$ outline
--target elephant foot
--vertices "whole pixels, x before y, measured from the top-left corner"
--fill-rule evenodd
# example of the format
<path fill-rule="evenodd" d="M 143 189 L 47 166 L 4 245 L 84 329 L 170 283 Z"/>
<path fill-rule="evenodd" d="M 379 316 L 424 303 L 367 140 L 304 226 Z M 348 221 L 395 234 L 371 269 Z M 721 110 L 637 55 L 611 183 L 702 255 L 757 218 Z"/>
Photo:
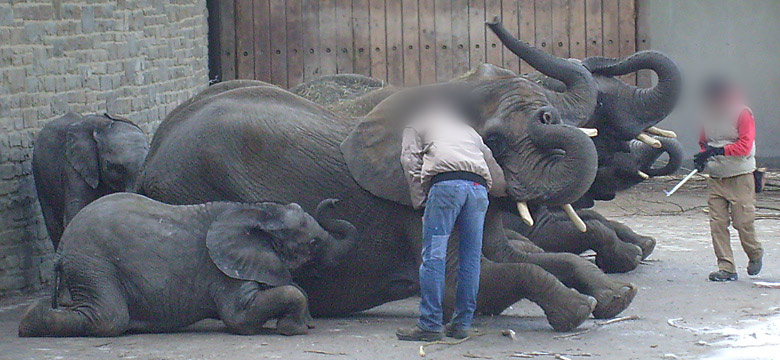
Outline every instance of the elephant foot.
<path fill-rule="evenodd" d="M 634 298 L 637 292 L 637 288 L 632 284 L 626 284 L 619 288 L 614 290 L 605 290 L 596 295 L 596 299 L 598 303 L 593 311 L 594 318 L 601 319 L 611 318 L 619 314 L 627 308 Z"/>
<path fill-rule="evenodd" d="M 597 300 L 591 296 L 583 295 L 573 289 L 570 289 L 573 294 L 571 298 L 558 302 L 547 305 L 540 304 L 544 311 L 548 321 L 555 331 L 562 332 L 570 331 L 576 328 L 589 318 L 591 314 L 597 306 Z"/>
<path fill-rule="evenodd" d="M 39 300 L 25 310 L 18 328 L 18 337 L 37 337 L 50 335 L 46 325 L 48 316 L 51 309 L 51 302 L 46 300 Z"/>
<path fill-rule="evenodd" d="M 650 256 L 656 245 L 656 240 L 649 236 L 641 235 L 636 233 L 624 224 L 614 221 L 608 221 L 609 225 L 621 240 L 627 243 L 633 244 L 641 248 L 642 252 L 642 258 L 643 260 Z"/>
<path fill-rule="evenodd" d="M 638 235 L 636 239 L 633 239 L 632 243 L 637 246 L 641 248 L 642 252 L 642 260 L 647 259 L 653 252 L 656 245 L 656 241 L 653 237 Z"/>
<path fill-rule="evenodd" d="M 295 316 L 284 316 L 277 321 L 276 330 L 281 334 L 286 336 L 301 335 L 307 334 L 309 329 L 313 327 L 307 321 L 303 321 Z"/>
<path fill-rule="evenodd" d="M 643 258 L 643 251 L 639 246 L 621 241 L 617 241 L 612 249 L 597 251 L 596 262 L 597 266 L 607 273 L 623 273 L 631 271 L 638 267 Z"/>

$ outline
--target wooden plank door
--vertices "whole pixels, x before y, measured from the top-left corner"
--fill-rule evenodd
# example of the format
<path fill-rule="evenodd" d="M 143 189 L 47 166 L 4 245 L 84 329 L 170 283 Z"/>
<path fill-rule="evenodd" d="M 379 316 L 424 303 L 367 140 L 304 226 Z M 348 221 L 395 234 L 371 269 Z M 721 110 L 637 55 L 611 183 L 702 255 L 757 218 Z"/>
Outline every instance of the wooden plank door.
<path fill-rule="evenodd" d="M 208 0 L 210 4 L 210 54 L 217 80 L 256 79 L 287 87 L 325 75 L 341 73 L 356 73 L 374 77 L 399 86 L 411 86 L 448 80 L 486 61 L 522 74 L 534 70 L 501 45 L 497 38 L 485 28 L 485 22 L 499 16 L 508 30 L 517 37 L 559 57 L 583 58 L 589 56 L 626 57 L 643 47 L 637 41 L 635 0 Z M 636 74 L 624 76 L 625 81 L 636 83 Z"/>

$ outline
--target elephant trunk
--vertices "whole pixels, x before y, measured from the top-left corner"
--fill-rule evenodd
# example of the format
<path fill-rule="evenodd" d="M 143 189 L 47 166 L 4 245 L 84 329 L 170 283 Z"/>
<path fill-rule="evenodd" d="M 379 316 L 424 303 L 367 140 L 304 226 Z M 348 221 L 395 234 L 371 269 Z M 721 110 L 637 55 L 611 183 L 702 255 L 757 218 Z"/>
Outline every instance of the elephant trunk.
<path fill-rule="evenodd" d="M 550 100 L 559 110 L 564 121 L 571 124 L 578 124 L 588 119 L 595 109 L 598 95 L 597 86 L 590 72 L 584 67 L 577 63 L 551 55 L 524 42 L 512 36 L 503 26 L 497 17 L 491 22 L 487 23 L 488 27 L 495 33 L 503 44 L 513 53 L 543 74 L 560 81 L 565 85 L 565 91 L 559 92 L 547 89 L 546 94 Z"/>
<path fill-rule="evenodd" d="M 329 236 L 324 247 L 326 249 L 319 259 L 324 266 L 329 267 L 336 266 L 343 257 L 354 247 L 357 236 L 357 230 L 355 226 L 346 220 L 333 219 L 328 210 L 333 208 L 338 201 L 335 199 L 325 199 L 318 204 L 315 213 L 315 218 L 323 229 L 328 232 Z"/>
<path fill-rule="evenodd" d="M 553 206 L 566 205 L 578 199 L 588 190 L 596 175 L 598 158 L 594 144 L 588 136 L 578 128 L 562 124 L 550 123 L 546 114 L 553 109 L 549 107 L 541 107 L 528 124 L 528 140 L 533 151 L 520 152 L 508 151 L 502 155 L 501 163 L 504 169 L 509 193 L 515 200 L 526 201 Z"/>
<path fill-rule="evenodd" d="M 675 62 L 664 54 L 654 51 L 640 51 L 625 59 L 613 59 L 601 57 L 593 57 L 583 60 L 583 65 L 594 74 L 606 76 L 619 76 L 647 69 L 654 71 L 658 78 L 658 83 L 650 88 L 641 88 L 629 85 L 633 93 L 630 106 L 634 118 L 644 128 L 654 125 L 670 114 L 676 104 L 681 92 L 681 77 L 679 69 Z"/>
<path fill-rule="evenodd" d="M 644 172 L 651 177 L 670 175 L 676 172 L 680 167 L 683 159 L 684 153 L 682 146 L 677 139 L 659 136 L 654 136 L 655 139 L 661 142 L 662 148 L 654 148 L 640 141 L 634 140 L 630 143 L 631 150 L 637 157 L 640 171 Z M 668 160 L 666 164 L 659 168 L 652 167 L 656 161 L 663 153 L 668 153 Z"/>

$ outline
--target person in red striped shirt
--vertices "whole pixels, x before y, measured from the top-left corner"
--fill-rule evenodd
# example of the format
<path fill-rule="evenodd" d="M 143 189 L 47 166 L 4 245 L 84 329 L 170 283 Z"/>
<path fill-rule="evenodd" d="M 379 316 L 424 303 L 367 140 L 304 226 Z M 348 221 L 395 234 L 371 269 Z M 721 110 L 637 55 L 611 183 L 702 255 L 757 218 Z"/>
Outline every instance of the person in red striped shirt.
<path fill-rule="evenodd" d="M 714 77 L 707 80 L 704 87 L 705 116 L 702 123 L 700 142 L 701 151 L 693 157 L 695 165 L 700 172 L 706 169 L 709 192 L 708 201 L 711 235 L 719 269 L 708 276 L 711 281 L 733 281 L 738 279 L 733 253 L 731 249 L 729 227 L 730 223 L 738 232 L 741 244 L 749 259 L 747 270 L 749 275 L 758 275 L 762 266 L 763 248 L 756 239 L 754 227 L 755 211 L 755 182 L 753 173 L 756 169 L 755 152 L 755 122 L 751 109 L 746 105 L 739 87 L 729 80 L 721 77 Z"/>

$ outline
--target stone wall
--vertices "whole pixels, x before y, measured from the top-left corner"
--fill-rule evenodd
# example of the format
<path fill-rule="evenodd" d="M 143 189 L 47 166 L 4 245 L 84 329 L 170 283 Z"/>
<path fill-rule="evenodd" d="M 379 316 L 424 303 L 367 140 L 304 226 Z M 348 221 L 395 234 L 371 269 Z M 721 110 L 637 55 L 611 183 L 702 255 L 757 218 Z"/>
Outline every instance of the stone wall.
<path fill-rule="evenodd" d="M 1 0 L 0 5 L 0 296 L 10 292 L 36 290 L 50 278 L 52 251 L 37 202 L 31 170 L 32 147 L 37 133 L 47 122 L 70 111 L 81 113 L 109 113 L 124 116 L 136 122 L 151 135 L 163 117 L 177 105 L 205 87 L 208 82 L 207 15 L 206 0 Z"/>

